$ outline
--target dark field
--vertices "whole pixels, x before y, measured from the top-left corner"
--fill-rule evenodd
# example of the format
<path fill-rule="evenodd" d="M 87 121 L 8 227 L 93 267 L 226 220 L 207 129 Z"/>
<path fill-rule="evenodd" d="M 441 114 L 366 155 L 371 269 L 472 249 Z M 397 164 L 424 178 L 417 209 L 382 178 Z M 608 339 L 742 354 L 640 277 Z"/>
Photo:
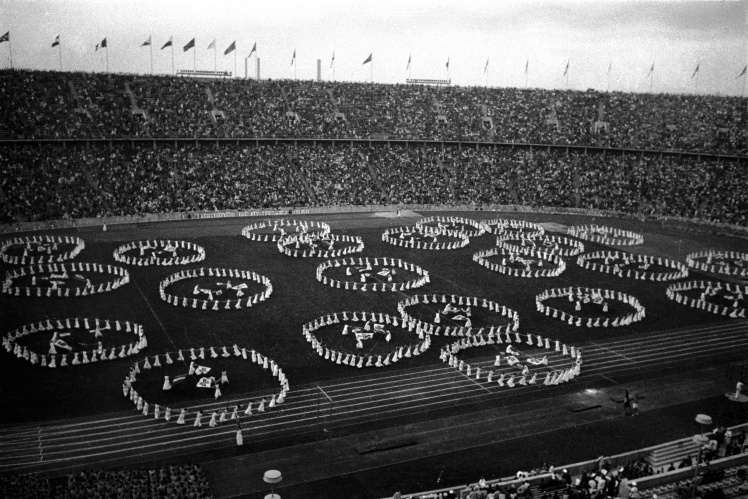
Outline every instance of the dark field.
<path fill-rule="evenodd" d="M 442 336 L 434 337 L 431 348 L 421 355 L 404 358 L 385 368 L 360 369 L 320 358 L 302 334 L 302 324 L 327 314 L 358 311 L 398 315 L 396 304 L 410 294 L 450 294 L 491 299 L 520 313 L 520 333 L 540 335 L 575 345 L 697 325 L 724 322 L 726 318 L 675 303 L 664 296 L 668 283 L 628 279 L 580 268 L 574 256 L 566 258 L 567 270 L 557 278 L 518 278 L 492 272 L 472 261 L 472 253 L 495 246 L 495 234 L 473 238 L 467 247 L 459 250 L 431 251 L 405 249 L 381 241 L 384 228 L 415 224 L 417 217 L 379 217 L 368 214 L 297 216 L 293 218 L 326 221 L 334 233 L 361 236 L 366 244 L 363 253 L 347 256 L 398 258 L 421 267 L 430 273 L 431 282 L 422 288 L 400 292 L 364 292 L 332 288 L 316 280 L 315 271 L 323 258 L 290 258 L 280 254 L 275 243 L 250 241 L 241 235 L 241 228 L 257 219 L 227 219 L 132 226 L 109 227 L 109 231 L 60 232 L 83 237 L 87 246 L 74 261 L 114 265 L 113 250 L 125 242 L 149 239 L 183 239 L 205 247 L 206 260 L 186 266 L 158 267 L 123 266 L 129 270 L 131 282 L 117 290 L 85 297 L 35 298 L 0 296 L 0 322 L 3 334 L 32 321 L 84 317 L 136 322 L 143 325 L 149 346 L 135 357 L 55 369 L 43 368 L 6 353 L 0 365 L 1 422 L 5 425 L 100 415 L 133 409 L 130 401 L 122 397 L 122 383 L 134 360 L 165 353 L 200 347 L 232 350 L 233 344 L 258 351 L 279 363 L 292 387 L 330 380 L 338 380 L 439 364 L 439 350 L 449 341 Z M 269 278 L 274 289 L 271 297 L 249 308 L 212 311 L 171 305 L 159 298 L 158 282 L 181 269 L 203 267 L 249 270 Z M 596 328 L 576 327 L 536 312 L 535 296 L 546 289 L 568 286 L 610 289 L 633 295 L 647 308 L 644 320 L 625 327 Z M 463 215 L 485 219 L 503 217 L 569 225 L 595 222 L 644 233 L 645 245 L 621 249 L 684 261 L 687 253 L 707 248 L 746 251 L 746 241 L 663 229 L 657 224 L 626 220 L 532 214 L 526 215 L 477 212 Z M 256 365 L 221 358 L 210 361 L 215 371 L 228 370 L 230 383 L 226 395 L 277 389 L 277 382 Z M 177 375 L 185 367 L 177 363 L 139 378 L 149 399 L 162 398 L 172 404 L 183 405 L 212 399 L 214 391 L 189 388 L 166 393 L 159 390 L 164 374 Z M 205 287 L 214 285 L 215 277 L 173 283 L 168 292 L 192 299 L 195 284 Z M 506 324 L 506 318 L 476 309 L 475 325 Z M 498 350 L 494 345 L 468 350 L 467 357 L 490 357 Z M 432 320 L 436 309 L 418 306 L 409 311 L 424 321 Z M 551 298 L 546 304 L 574 313 L 574 303 Z M 324 274 L 330 278 L 355 280 L 334 267 Z M 416 341 L 416 334 L 405 332 L 406 338 L 396 338 L 392 347 Z M 382 352 L 384 338 L 376 336 L 367 347 Z M 464 470 L 449 471 L 450 481 L 469 478 Z M 332 339 L 343 349 L 355 351 L 352 340 Z M 630 308 L 613 301 L 608 313 L 614 315 Z M 392 492 L 384 485 L 372 488 L 371 497 Z M 122 344 L 106 336 L 116 333 L 104 331 L 104 347 Z M 45 351 L 45 341 L 29 338 L 26 343 Z M 260 285 L 248 281 L 247 296 L 262 290 Z M 730 352 L 724 361 L 745 357 L 745 352 Z M 605 248 L 585 242 L 585 253 Z M 718 278 L 693 273 L 687 278 Z M 17 267 L 1 264 L 2 273 Z M 331 334 L 323 327 L 317 337 Z M 546 459 L 541 455 L 532 462 L 539 464 Z M 392 328 L 395 337 L 401 329 Z M 635 427 L 624 430 L 635 434 Z"/>

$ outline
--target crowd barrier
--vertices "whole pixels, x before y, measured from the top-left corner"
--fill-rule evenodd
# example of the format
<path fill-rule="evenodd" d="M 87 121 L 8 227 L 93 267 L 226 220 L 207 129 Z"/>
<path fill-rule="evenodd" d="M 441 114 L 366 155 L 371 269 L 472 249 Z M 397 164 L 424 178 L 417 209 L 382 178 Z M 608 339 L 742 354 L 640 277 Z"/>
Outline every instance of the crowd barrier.
<path fill-rule="evenodd" d="M 229 211 L 203 211 L 151 214 L 143 216 L 121 216 L 40 222 L 25 222 L 8 225 L 0 225 L 0 232 L 6 233 L 44 231 L 57 229 L 101 227 L 104 231 L 110 225 L 145 224 L 175 221 L 256 217 L 278 217 L 292 215 L 313 215 L 339 213 L 362 213 L 408 211 L 468 212 L 475 211 L 510 213 L 566 215 L 576 215 L 592 217 L 630 219 L 642 222 L 654 222 L 665 228 L 695 231 L 703 234 L 724 235 L 748 239 L 748 227 L 739 226 L 696 219 L 664 216 L 652 216 L 603 210 L 577 208 L 487 204 L 483 205 L 464 205 L 410 204 L 403 205 L 326 206 L 322 207 L 288 207 L 273 209 L 239 210 Z"/>

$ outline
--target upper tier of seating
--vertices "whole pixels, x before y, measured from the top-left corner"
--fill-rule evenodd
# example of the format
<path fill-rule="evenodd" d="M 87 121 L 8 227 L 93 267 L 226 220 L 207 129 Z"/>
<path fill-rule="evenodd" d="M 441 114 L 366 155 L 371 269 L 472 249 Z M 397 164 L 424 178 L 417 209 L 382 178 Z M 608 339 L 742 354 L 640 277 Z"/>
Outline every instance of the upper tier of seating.
<path fill-rule="evenodd" d="M 297 81 L 210 80 L 161 76 L 43 72 L 20 70 L 0 70 L 0 139 L 18 139 L 144 137 L 267 137 L 358 138 L 386 136 L 392 139 L 423 140 L 469 140 L 593 146 L 631 149 L 670 150 L 748 156 L 748 102 L 745 98 L 696 95 L 613 93 L 510 88 L 450 87 Z"/>

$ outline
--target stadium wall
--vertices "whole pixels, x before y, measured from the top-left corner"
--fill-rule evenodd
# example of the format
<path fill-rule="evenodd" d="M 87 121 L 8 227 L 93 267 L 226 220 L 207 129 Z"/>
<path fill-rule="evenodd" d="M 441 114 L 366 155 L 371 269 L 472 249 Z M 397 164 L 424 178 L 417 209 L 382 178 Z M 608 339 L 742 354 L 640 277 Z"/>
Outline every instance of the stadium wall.
<path fill-rule="evenodd" d="M 521 205 L 454 205 L 411 204 L 403 205 L 330 206 L 326 207 L 292 207 L 273 209 L 264 209 L 221 211 L 204 211 L 151 214 L 143 216 L 120 216 L 71 220 L 59 220 L 44 222 L 26 222 L 0 226 L 3 233 L 38 231 L 69 228 L 88 228 L 101 227 L 103 231 L 110 225 L 139 224 L 206 219 L 257 217 L 276 217 L 280 216 L 343 213 L 394 212 L 398 210 L 421 211 L 449 211 L 462 212 L 479 211 L 509 213 L 538 213 L 631 219 L 659 223 L 665 228 L 680 230 L 688 230 L 703 234 L 717 234 L 748 239 L 748 227 L 744 227 L 701 220 L 662 216 L 647 216 L 610 211 L 575 208 L 551 207 L 540 207 Z"/>

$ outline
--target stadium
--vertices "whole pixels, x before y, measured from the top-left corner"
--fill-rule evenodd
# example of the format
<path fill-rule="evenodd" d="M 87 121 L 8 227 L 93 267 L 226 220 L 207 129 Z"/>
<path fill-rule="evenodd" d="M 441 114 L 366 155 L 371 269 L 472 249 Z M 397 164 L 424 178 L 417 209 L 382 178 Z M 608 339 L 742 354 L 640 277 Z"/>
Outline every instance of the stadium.
<path fill-rule="evenodd" d="M 748 103 L 744 92 L 651 92 L 655 64 L 641 82 L 648 91 L 559 88 L 462 84 L 436 73 L 402 83 L 373 81 L 373 55 L 357 59 L 350 79 L 318 78 L 262 77 L 255 43 L 245 60 L 245 77 L 239 77 L 237 40 L 228 45 L 219 71 L 214 41 L 208 48 L 214 70 L 199 69 L 194 37 L 178 47 L 194 68 L 153 74 L 153 46 L 167 54 L 177 41 L 147 41 L 152 71 L 109 71 L 111 36 L 94 47 L 107 71 L 64 69 L 60 34 L 52 44 L 55 68 L 13 64 L 0 70 L 0 272 L 4 278 L 0 302 L 0 497 L 236 497 L 591 498 L 658 499 L 747 497 L 748 349 Z M 0 50 L 15 41 L 13 30 L 0 37 Z"/>

